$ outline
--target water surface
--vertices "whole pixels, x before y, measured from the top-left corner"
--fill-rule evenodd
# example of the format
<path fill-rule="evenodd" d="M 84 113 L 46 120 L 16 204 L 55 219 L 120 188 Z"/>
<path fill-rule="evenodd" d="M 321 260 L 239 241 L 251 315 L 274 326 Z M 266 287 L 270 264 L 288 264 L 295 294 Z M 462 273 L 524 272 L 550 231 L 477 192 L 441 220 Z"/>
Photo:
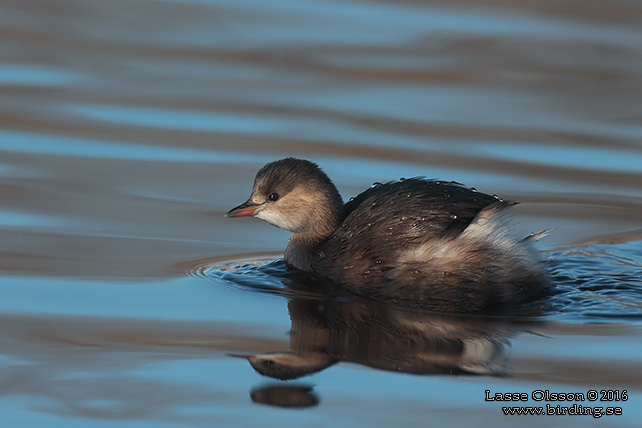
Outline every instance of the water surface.
<path fill-rule="evenodd" d="M 504 416 L 501 403 L 485 401 L 485 392 L 550 392 L 627 391 L 628 400 L 591 404 L 622 408 L 622 416 L 547 416 L 549 425 L 637 426 L 642 415 L 641 340 L 642 298 L 642 106 L 638 95 L 642 89 L 642 5 L 628 1 L 488 2 L 481 6 L 458 2 L 326 1 L 78 1 L 0 0 L 0 296 L 0 413 L 10 426 L 188 426 L 327 425 L 339 420 L 351 426 L 415 426 L 428 420 L 438 425 L 540 426 L 543 416 Z M 488 193 L 524 202 L 515 208 L 515 228 L 522 234 L 553 228 L 538 245 L 556 286 L 554 294 L 513 317 L 477 318 L 410 312 L 310 289 L 290 277 L 279 260 L 289 234 L 253 219 L 225 219 L 222 214 L 247 198 L 255 171 L 264 163 L 287 155 L 312 159 L 329 173 L 346 200 L 375 182 L 417 176 L 460 181 Z M 256 373 L 245 358 L 266 352 L 293 353 L 311 373 L 285 383 Z M 574 404 L 529 399 L 527 406 Z"/>

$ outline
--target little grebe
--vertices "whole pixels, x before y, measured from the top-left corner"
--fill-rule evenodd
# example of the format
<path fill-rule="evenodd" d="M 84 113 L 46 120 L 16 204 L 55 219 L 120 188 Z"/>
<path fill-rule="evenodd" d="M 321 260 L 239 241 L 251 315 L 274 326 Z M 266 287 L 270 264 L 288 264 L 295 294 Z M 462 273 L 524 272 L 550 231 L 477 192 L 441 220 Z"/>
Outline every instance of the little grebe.
<path fill-rule="evenodd" d="M 228 217 L 254 216 L 276 226 L 293 232 L 283 258 L 288 267 L 312 273 L 361 296 L 413 306 L 453 311 L 477 311 L 493 307 L 511 305 L 531 300 L 541 295 L 548 286 L 548 279 L 529 242 L 541 234 L 519 240 L 512 236 L 507 227 L 506 209 L 515 204 L 465 187 L 459 183 L 414 178 L 374 185 L 345 204 L 333 182 L 316 164 L 306 160 L 287 158 L 267 164 L 257 172 L 250 199 L 227 213 Z"/>

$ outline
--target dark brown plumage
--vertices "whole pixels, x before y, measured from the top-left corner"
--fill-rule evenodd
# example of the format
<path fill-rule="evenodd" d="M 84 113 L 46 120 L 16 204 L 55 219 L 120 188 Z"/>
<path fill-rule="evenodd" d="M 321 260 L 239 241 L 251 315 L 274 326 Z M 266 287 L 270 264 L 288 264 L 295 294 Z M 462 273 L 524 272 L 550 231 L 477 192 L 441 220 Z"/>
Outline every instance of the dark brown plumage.
<path fill-rule="evenodd" d="M 283 258 L 288 266 L 317 275 L 362 296 L 419 307 L 453 311 L 477 311 L 496 306 L 511 305 L 529 300 L 541 294 L 548 284 L 544 269 L 526 240 L 513 238 L 507 226 L 506 209 L 515 204 L 463 186 L 459 183 L 414 178 L 374 185 L 344 205 L 335 185 L 316 164 L 305 160 L 286 158 L 266 165 L 257 174 L 251 196 L 247 202 L 227 213 L 231 217 L 252 215 L 293 233 Z"/>

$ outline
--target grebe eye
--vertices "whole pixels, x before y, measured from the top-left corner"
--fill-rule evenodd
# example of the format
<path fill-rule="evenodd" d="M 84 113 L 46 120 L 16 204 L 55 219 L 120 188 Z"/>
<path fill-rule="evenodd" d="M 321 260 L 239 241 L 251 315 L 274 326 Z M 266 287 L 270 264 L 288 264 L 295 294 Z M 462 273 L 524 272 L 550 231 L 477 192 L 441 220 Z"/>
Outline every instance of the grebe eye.
<path fill-rule="evenodd" d="M 279 195 L 277 193 L 273 192 L 274 193 L 270 193 L 267 198 L 268 200 L 269 201 L 274 202 L 278 200 L 279 199 Z"/>

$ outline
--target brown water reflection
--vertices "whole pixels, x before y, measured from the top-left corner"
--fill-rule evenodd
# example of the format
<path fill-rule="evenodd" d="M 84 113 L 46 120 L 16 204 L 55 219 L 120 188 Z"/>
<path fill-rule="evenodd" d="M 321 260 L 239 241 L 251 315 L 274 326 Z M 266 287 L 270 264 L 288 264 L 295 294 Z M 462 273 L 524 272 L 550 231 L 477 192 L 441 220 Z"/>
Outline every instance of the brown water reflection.
<path fill-rule="evenodd" d="M 29 396 L 32 403 L 41 403 L 45 412 L 61 416 L 99 420 L 138 420 L 142 419 L 193 422 L 195 418 L 189 415 L 181 417 L 179 409 L 196 406 L 206 408 L 213 403 L 230 405 L 236 400 L 228 392 L 205 385 L 198 386 L 183 379 L 167 379 L 160 373 L 153 376 L 146 375 L 143 369 L 147 366 L 169 362 L 222 358 L 224 350 L 233 349 L 244 352 L 253 351 L 257 345 L 267 347 L 277 345 L 260 337 L 243 337 L 242 326 L 222 323 L 218 324 L 160 322 L 90 317 L 67 317 L 2 315 L 3 332 L 1 338 L 3 358 L 10 361 L 0 378 L 2 397 Z"/>
<path fill-rule="evenodd" d="M 340 361 L 353 362 L 385 370 L 419 374 L 473 374 L 500 375 L 505 373 L 506 368 L 503 361 L 504 348 L 508 343 L 508 339 L 521 329 L 518 325 L 509 319 L 456 316 L 444 314 L 434 314 L 418 311 L 414 312 L 367 301 L 346 302 L 328 301 L 309 301 L 294 298 L 288 306 L 292 322 L 289 350 L 246 356 L 253 368 L 263 375 L 281 380 L 295 379 L 323 370 Z M 529 325 L 524 322 L 521 330 Z"/>
<path fill-rule="evenodd" d="M 47 412 L 76 418 L 132 420 L 146 419 L 196 423 L 200 412 L 236 404 L 253 382 L 246 364 L 225 364 L 227 353 L 260 353 L 266 350 L 288 349 L 288 342 L 281 339 L 266 339 L 266 335 L 249 335 L 247 326 L 232 323 L 151 321 L 86 317 L 3 315 L 1 321 L 5 327 L 1 336 L 3 358 L 12 362 L 0 377 L 4 399 L 26 395 L 36 402 L 43 402 Z M 472 320 L 417 313 L 405 313 L 379 307 L 377 313 L 367 306 L 338 303 L 333 308 L 309 301 L 291 303 L 292 328 L 289 350 L 299 356 L 331 352 L 334 360 L 351 361 L 387 370 L 426 373 L 510 374 L 506 381 L 482 381 L 482 387 L 513 388 L 530 381 L 557 390 L 594 388 L 596 384 L 617 389 L 626 389 L 634 396 L 642 384 L 640 360 L 622 360 L 615 352 L 596 366 L 594 357 L 584 354 L 588 341 L 595 343 L 589 348 L 614 347 L 631 337 L 640 340 L 639 331 L 619 325 L 572 326 L 554 323 L 515 324 L 505 320 Z M 319 400 L 333 402 L 333 397 L 314 392 L 315 386 L 294 383 L 252 386 L 252 400 L 283 407 L 317 405 Z M 514 342 L 508 366 L 504 353 L 509 337 Z M 197 366 L 197 381 L 184 370 L 184 364 Z M 317 378 L 316 382 L 323 391 L 333 379 Z M 214 372 L 198 371 L 199 361 L 213 361 L 204 367 Z M 483 408 L 482 400 L 472 400 L 480 412 Z M 358 391 L 365 396 L 369 394 L 365 383 Z M 177 370 L 178 377 L 169 375 L 167 370 Z M 206 421 L 218 420 L 217 416 L 207 416 Z M 192 415 L 187 409 L 201 409 Z"/>
<path fill-rule="evenodd" d="M 301 407 L 309 407 L 319 405 L 319 398 L 313 391 L 313 387 L 305 385 L 270 385 L 257 388 L 251 391 L 250 396 L 255 403 L 265 404 L 280 407 L 290 407 L 294 408 Z"/>

